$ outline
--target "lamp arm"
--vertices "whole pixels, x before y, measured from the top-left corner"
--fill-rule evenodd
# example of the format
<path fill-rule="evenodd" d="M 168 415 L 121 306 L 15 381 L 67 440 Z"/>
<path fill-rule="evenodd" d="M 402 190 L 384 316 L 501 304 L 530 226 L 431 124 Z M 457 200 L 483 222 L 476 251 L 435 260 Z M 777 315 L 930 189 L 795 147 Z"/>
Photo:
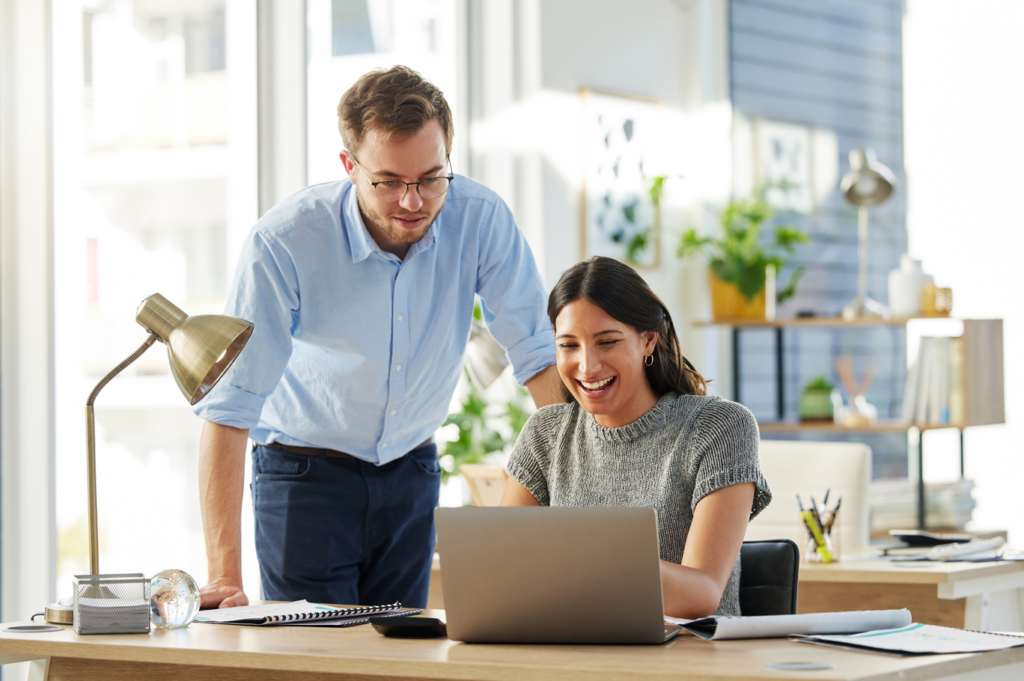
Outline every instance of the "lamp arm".
<path fill-rule="evenodd" d="M 90 555 L 90 574 L 99 575 L 98 542 L 98 522 L 96 486 L 95 425 L 93 405 L 98 394 L 110 381 L 147 351 L 159 338 L 155 333 L 151 333 L 143 345 L 101 379 L 90 394 L 86 404 L 87 456 L 87 471 Z"/>

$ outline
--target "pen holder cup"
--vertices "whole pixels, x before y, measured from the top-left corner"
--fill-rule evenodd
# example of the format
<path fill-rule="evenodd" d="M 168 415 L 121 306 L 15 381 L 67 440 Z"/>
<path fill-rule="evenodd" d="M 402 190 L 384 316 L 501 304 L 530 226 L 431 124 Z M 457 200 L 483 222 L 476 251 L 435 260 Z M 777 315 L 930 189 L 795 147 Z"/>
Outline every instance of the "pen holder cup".
<path fill-rule="evenodd" d="M 812 534 L 806 522 L 802 521 L 799 530 L 806 539 L 803 549 L 802 558 L 804 562 L 821 563 L 839 562 L 841 550 L 837 523 L 833 523 L 829 530 L 821 530 L 819 535 L 821 538 L 821 542 Z"/>
<path fill-rule="evenodd" d="M 75 575 L 73 581 L 73 628 L 77 634 L 135 633 L 150 633 L 150 580 L 141 574 L 108 574 L 104 575 Z"/>

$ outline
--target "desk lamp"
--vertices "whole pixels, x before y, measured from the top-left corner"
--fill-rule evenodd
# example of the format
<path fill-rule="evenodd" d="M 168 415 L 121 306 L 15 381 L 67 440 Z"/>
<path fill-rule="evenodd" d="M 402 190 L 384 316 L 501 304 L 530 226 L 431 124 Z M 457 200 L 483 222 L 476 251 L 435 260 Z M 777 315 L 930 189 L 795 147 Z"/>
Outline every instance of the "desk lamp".
<path fill-rule="evenodd" d="M 850 150 L 849 157 L 851 169 L 842 178 L 840 187 L 847 201 L 858 208 L 858 296 L 842 310 L 843 319 L 851 320 L 864 317 L 876 316 L 889 317 L 889 311 L 887 307 L 867 296 L 867 251 L 868 229 L 868 208 L 882 204 L 892 196 L 896 181 L 894 173 L 886 166 L 878 162 L 874 151 L 870 148 Z"/>
<path fill-rule="evenodd" d="M 142 301 L 137 311 L 136 321 L 150 333 L 143 345 L 101 379 L 88 397 L 86 406 L 87 468 L 90 555 L 90 575 L 99 575 L 97 506 L 95 463 L 95 429 L 93 404 L 98 394 L 112 379 L 135 361 L 158 340 L 166 345 L 172 374 L 183 395 L 194 405 L 206 396 L 235 360 L 252 334 L 253 325 L 247 321 L 223 315 L 206 315 L 190 317 L 160 294 L 154 294 Z M 48 622 L 71 624 L 72 616 L 70 609 L 57 604 L 46 607 L 45 616 Z"/>

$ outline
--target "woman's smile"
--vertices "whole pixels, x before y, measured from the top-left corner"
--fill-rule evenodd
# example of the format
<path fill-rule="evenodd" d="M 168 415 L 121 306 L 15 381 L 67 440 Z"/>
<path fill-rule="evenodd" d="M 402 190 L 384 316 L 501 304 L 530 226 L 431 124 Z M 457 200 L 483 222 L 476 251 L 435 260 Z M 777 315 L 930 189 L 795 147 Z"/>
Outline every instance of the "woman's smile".
<path fill-rule="evenodd" d="M 607 378 L 595 381 L 576 380 L 591 397 L 597 397 L 602 396 L 610 390 L 616 377 L 612 376 Z"/>

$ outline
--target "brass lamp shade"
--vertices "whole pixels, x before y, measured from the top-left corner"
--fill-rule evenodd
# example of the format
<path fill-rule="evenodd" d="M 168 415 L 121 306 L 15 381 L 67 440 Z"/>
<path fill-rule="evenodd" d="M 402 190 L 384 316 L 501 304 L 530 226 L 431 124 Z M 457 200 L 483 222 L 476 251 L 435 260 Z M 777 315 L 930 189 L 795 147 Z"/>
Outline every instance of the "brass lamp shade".
<path fill-rule="evenodd" d="M 142 301 L 137 311 L 136 321 L 167 345 L 172 374 L 183 395 L 194 405 L 206 396 L 235 360 L 253 332 L 253 325 L 247 321 L 223 315 L 203 315 L 190 317 L 160 294 L 154 294 Z"/>

